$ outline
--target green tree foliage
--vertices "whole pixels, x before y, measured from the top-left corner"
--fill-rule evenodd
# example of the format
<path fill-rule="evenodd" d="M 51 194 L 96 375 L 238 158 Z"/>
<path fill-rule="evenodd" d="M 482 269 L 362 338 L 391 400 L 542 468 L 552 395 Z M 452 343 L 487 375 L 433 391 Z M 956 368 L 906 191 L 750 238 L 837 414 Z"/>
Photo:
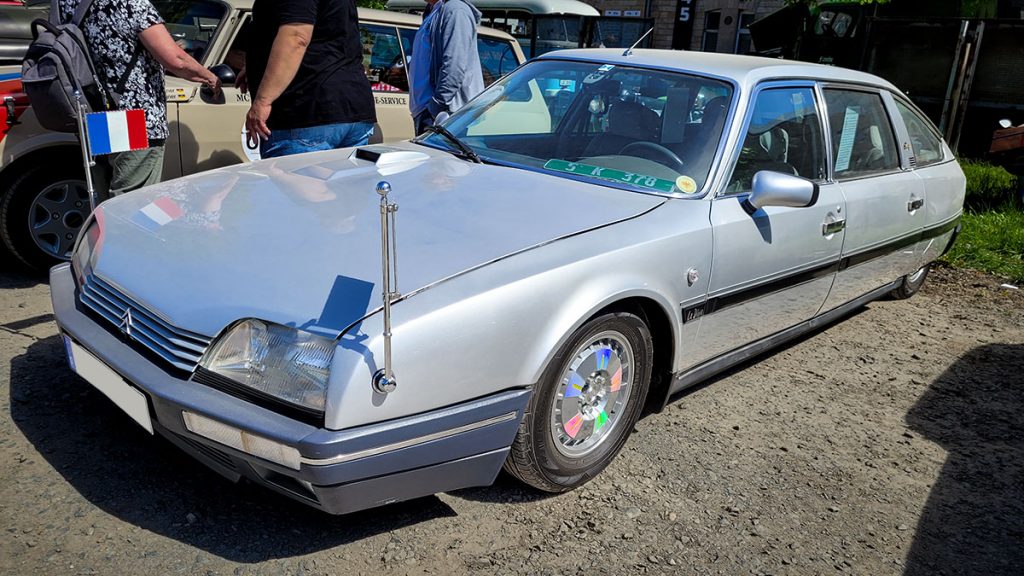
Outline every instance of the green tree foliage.
<path fill-rule="evenodd" d="M 801 4 L 806 4 L 812 7 L 822 4 L 826 4 L 832 2 L 855 2 L 863 5 L 872 4 L 884 4 L 889 2 L 892 0 L 786 0 L 786 5 Z"/>
<path fill-rule="evenodd" d="M 383 10 L 386 9 L 387 0 L 357 0 L 357 5 L 360 7 Z"/>

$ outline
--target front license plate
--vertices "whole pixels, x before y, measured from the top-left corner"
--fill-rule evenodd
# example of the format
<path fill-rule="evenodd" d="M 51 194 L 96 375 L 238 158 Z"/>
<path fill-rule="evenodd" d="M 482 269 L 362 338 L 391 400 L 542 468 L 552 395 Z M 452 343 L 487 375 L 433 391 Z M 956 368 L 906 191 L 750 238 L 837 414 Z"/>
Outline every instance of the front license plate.
<path fill-rule="evenodd" d="M 147 399 L 143 393 L 132 386 L 113 370 L 68 337 L 64 336 L 65 343 L 73 370 L 105 395 L 152 435 L 154 432 Z"/>

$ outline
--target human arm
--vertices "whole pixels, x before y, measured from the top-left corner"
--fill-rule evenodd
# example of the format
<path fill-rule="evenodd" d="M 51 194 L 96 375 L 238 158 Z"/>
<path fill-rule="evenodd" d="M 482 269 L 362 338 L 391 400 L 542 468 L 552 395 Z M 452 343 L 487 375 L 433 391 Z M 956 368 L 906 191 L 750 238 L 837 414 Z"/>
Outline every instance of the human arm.
<path fill-rule="evenodd" d="M 249 88 L 248 84 L 247 69 L 243 66 L 242 68 L 236 76 L 235 86 L 242 94 L 247 93 Z"/>
<path fill-rule="evenodd" d="M 190 81 L 202 83 L 215 91 L 221 87 L 219 78 L 199 63 L 176 44 L 164 24 L 155 24 L 139 32 L 139 39 L 145 48 L 166 70 L 179 77 Z"/>
<path fill-rule="evenodd" d="M 467 76 L 470 72 L 470 62 L 469 51 L 476 51 L 476 22 L 470 10 L 456 2 L 451 4 L 452 8 L 439 23 L 440 27 L 440 34 L 441 53 L 435 89 L 431 104 L 431 114 L 435 116 L 442 111 L 450 111 L 450 104 L 461 89 Z"/>
<path fill-rule="evenodd" d="M 250 134 L 257 134 L 265 139 L 269 137 L 270 131 L 266 124 L 273 104 L 293 81 L 313 35 L 313 24 L 301 23 L 291 23 L 280 26 L 272 44 L 267 67 L 257 92 L 252 98 L 252 103 L 246 119 L 247 128 Z"/>

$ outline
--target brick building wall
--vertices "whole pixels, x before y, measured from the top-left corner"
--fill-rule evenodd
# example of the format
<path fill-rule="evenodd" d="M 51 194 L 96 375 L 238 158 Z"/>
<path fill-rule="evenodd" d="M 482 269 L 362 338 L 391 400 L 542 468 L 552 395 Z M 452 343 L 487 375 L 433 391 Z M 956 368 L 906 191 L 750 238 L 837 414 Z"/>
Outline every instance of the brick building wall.
<path fill-rule="evenodd" d="M 674 25 L 675 1 L 657 0 L 651 0 L 651 9 L 649 14 L 644 13 L 646 2 L 642 0 L 588 0 L 587 3 L 593 6 L 604 15 L 606 10 L 616 10 L 624 12 L 628 10 L 639 10 L 642 17 L 655 19 L 655 28 L 652 34 L 652 47 L 657 48 L 671 48 L 673 37 Z"/>
<path fill-rule="evenodd" d="M 725 52 L 734 52 L 744 13 L 750 15 L 755 19 L 775 11 L 784 5 L 784 0 L 696 0 L 696 8 L 693 14 L 693 32 L 689 47 L 693 50 L 701 50 L 705 30 L 706 14 L 710 12 L 718 12 L 718 38 L 714 45 L 714 51 Z M 655 19 L 655 29 L 653 33 L 653 47 L 667 49 L 672 47 L 677 7 L 677 0 L 651 0 L 650 14 L 644 14 L 646 2 L 642 0 L 585 0 L 603 14 L 608 10 L 639 10 L 642 16 Z"/>
<path fill-rule="evenodd" d="M 783 7 L 785 3 L 784 0 L 698 0 L 697 8 L 694 15 L 694 24 L 690 47 L 693 50 L 701 50 L 708 20 L 707 13 L 717 13 L 718 29 L 717 42 L 711 41 L 707 51 L 725 52 L 730 53 L 736 52 L 737 38 L 740 33 L 741 24 L 745 22 L 744 17 L 755 20 Z"/>

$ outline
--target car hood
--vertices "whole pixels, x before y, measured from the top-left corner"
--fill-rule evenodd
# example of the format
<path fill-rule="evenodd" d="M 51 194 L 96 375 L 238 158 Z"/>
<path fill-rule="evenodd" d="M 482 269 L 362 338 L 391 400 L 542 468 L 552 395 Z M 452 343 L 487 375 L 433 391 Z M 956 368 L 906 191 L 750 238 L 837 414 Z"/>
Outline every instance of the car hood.
<path fill-rule="evenodd" d="M 379 307 L 381 296 L 381 243 L 380 198 L 374 188 L 383 179 L 391 184 L 390 201 L 397 203 L 397 271 L 399 291 L 406 294 L 490 261 L 564 237 L 635 216 L 662 204 L 664 198 L 593 185 L 520 169 L 470 163 L 439 151 L 408 143 L 393 146 L 364 148 L 358 155 L 352 150 L 322 152 L 235 166 L 174 180 L 112 199 L 98 209 L 103 231 L 93 272 L 175 326 L 212 337 L 235 320 L 251 317 L 334 335 Z"/>

